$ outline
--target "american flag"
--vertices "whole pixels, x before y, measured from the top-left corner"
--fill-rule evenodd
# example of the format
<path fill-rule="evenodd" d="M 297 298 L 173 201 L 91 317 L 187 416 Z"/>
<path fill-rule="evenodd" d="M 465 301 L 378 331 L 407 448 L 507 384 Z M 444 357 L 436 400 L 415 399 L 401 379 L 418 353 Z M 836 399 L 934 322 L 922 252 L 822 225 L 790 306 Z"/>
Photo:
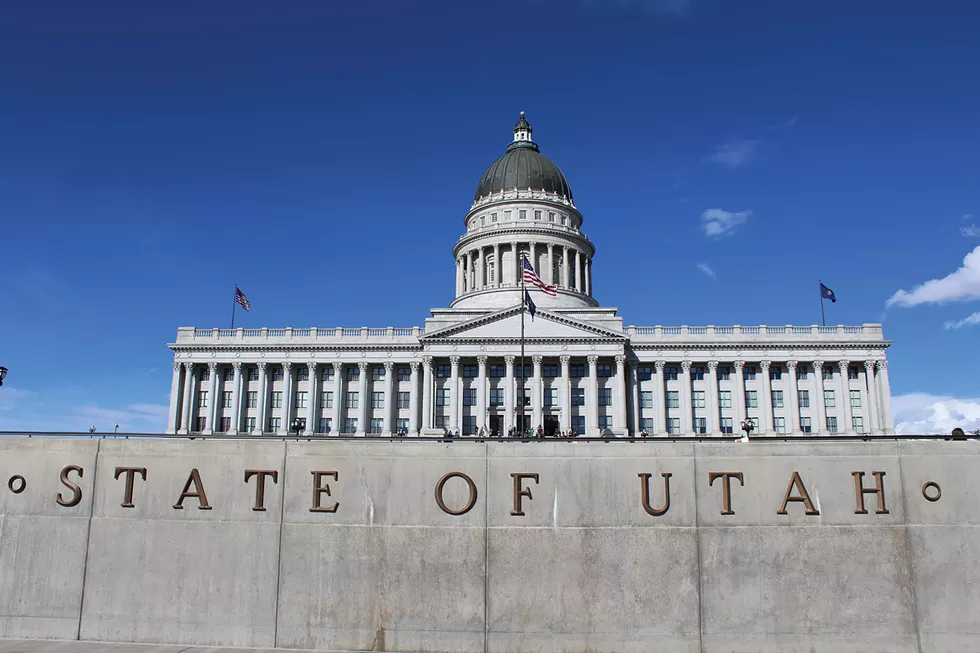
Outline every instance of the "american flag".
<path fill-rule="evenodd" d="M 546 294 L 553 296 L 557 296 L 557 291 L 556 286 L 546 284 L 539 278 L 534 269 L 525 256 L 523 259 L 523 277 L 525 282 L 533 285 Z"/>
<path fill-rule="evenodd" d="M 242 306 L 244 310 L 249 311 L 250 307 L 250 303 L 244 293 L 236 286 L 235 291 L 235 299 L 236 303 Z"/>

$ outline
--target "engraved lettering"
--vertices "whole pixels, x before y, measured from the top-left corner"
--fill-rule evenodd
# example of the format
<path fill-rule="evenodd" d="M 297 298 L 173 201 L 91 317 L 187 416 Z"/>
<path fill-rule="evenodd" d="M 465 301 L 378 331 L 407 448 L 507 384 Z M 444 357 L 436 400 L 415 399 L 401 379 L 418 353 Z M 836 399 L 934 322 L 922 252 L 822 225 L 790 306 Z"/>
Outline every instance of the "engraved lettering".
<path fill-rule="evenodd" d="M 197 498 L 199 501 L 199 510 L 211 510 L 206 495 L 198 468 L 193 468 L 191 471 L 183 490 L 177 502 L 173 507 L 175 509 L 183 509 L 182 503 L 185 498 Z M 192 484 L 194 485 L 194 492 L 189 491 Z"/>
<path fill-rule="evenodd" d="M 735 479 L 739 481 L 740 485 L 744 487 L 743 472 L 709 472 L 709 487 L 713 485 L 714 481 L 719 478 L 723 479 L 722 490 L 722 508 L 721 515 L 734 515 L 735 513 L 732 508 L 731 497 L 731 479 Z"/>
<path fill-rule="evenodd" d="M 863 481 L 864 472 L 856 471 L 852 473 L 854 480 L 856 499 L 856 507 L 855 514 L 868 514 L 864 504 L 864 494 L 877 494 L 877 507 L 876 514 L 890 514 L 885 505 L 885 496 L 883 484 L 883 478 L 887 472 L 883 471 L 875 471 L 871 473 L 875 478 L 875 488 L 864 488 Z"/>
<path fill-rule="evenodd" d="M 467 474 L 460 472 L 452 472 L 446 474 L 440 479 L 435 487 L 435 499 L 437 504 L 441 510 L 450 515 L 457 516 L 465 514 L 473 508 L 477 500 L 478 494 L 477 488 L 473 480 Z M 445 485 L 448 480 L 455 477 L 463 479 L 467 484 L 469 492 L 469 497 L 467 503 L 459 510 L 453 510 L 447 507 L 444 501 L 443 494 L 443 490 Z"/>
<path fill-rule="evenodd" d="M 82 498 L 82 489 L 68 478 L 68 474 L 73 471 L 78 473 L 79 478 L 83 478 L 83 470 L 80 466 L 72 465 L 68 465 L 61 470 L 60 479 L 65 486 L 72 491 L 72 498 L 66 501 L 59 492 L 57 496 L 57 503 L 64 507 L 73 507 L 79 504 Z"/>
<path fill-rule="evenodd" d="M 797 502 L 803 502 L 805 509 L 805 515 L 811 516 L 821 514 L 814 506 L 802 480 L 798 472 L 794 471 L 791 478 L 783 498 L 782 506 L 777 512 L 778 515 L 786 515 L 788 502 L 792 501 Z M 791 496 L 794 489 L 799 493 L 795 496 Z"/>
<path fill-rule="evenodd" d="M 15 494 L 21 494 L 26 488 L 26 479 L 20 475 L 14 475 L 9 478 L 8 483 L 8 489 Z"/>
<path fill-rule="evenodd" d="M 120 507 L 129 508 L 134 508 L 133 498 L 135 475 L 139 474 L 144 482 L 146 481 L 147 471 L 145 467 L 115 467 L 114 479 L 118 480 L 121 474 L 126 473 L 125 485 L 124 500 Z"/>
<path fill-rule="evenodd" d="M 928 481 L 922 487 L 922 495 L 927 501 L 934 502 L 938 501 L 941 497 L 942 493 L 939 485 L 932 481 Z"/>
<path fill-rule="evenodd" d="M 322 493 L 329 497 L 332 496 L 329 485 L 322 485 L 322 481 L 323 477 L 332 477 L 334 481 L 338 481 L 338 471 L 311 471 L 313 478 L 313 503 L 310 512 L 336 513 L 339 506 L 339 502 L 335 502 L 330 508 L 322 507 L 320 502 Z"/>
<path fill-rule="evenodd" d="M 539 473 L 512 473 L 511 475 L 514 480 L 514 504 L 511 516 L 526 516 L 522 509 L 522 497 L 526 496 L 529 500 L 533 500 L 530 488 L 522 488 L 522 480 L 527 479 L 532 479 L 537 484 L 539 484 Z"/>
<path fill-rule="evenodd" d="M 247 484 L 250 479 L 254 476 L 258 477 L 257 481 L 255 499 L 255 504 L 252 509 L 254 511 L 265 511 L 264 503 L 265 487 L 265 483 L 266 477 L 271 477 L 274 484 L 278 482 L 278 470 L 245 470 L 244 481 Z"/>
<path fill-rule="evenodd" d="M 641 489 L 642 505 L 647 514 L 654 516 L 662 516 L 667 513 L 670 507 L 670 499 L 669 478 L 673 475 L 670 473 L 661 473 L 664 481 L 664 493 L 665 497 L 663 507 L 655 509 L 650 506 L 650 491 L 649 486 L 651 475 L 650 473 L 639 473 L 638 475 L 641 480 Z"/>

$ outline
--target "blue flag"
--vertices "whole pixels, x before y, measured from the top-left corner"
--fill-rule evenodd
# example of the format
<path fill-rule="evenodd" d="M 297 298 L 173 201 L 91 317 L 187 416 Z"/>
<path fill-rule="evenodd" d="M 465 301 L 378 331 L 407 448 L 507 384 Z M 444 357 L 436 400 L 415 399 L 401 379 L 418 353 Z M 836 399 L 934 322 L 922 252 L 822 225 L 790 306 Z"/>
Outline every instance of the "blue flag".
<path fill-rule="evenodd" d="M 820 286 L 820 294 L 821 298 L 831 300 L 832 304 L 836 302 L 836 298 L 834 292 L 823 284 L 821 281 Z"/>
<path fill-rule="evenodd" d="M 531 298 L 527 290 L 525 290 L 525 301 L 529 312 L 533 321 L 536 311 L 536 307 Z"/>

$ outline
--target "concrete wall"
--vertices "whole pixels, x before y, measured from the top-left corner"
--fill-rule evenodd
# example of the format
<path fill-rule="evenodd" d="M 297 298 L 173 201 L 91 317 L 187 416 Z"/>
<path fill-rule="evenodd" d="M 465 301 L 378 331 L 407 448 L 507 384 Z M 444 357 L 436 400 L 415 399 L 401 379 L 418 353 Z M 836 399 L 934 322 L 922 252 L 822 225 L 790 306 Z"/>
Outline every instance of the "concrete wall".
<path fill-rule="evenodd" d="M 980 651 L 980 442 L 686 444 L 682 443 L 439 443 L 364 441 L 279 442 L 275 441 L 0 440 L 0 481 L 19 474 L 27 483 L 22 493 L 0 488 L 0 637 L 98 640 L 166 644 L 312 649 L 471 652 L 489 651 L 894 653 Z M 435 487 L 444 474 L 466 473 L 478 493 L 470 511 L 449 515 L 436 502 Z M 459 510 L 471 499 L 465 479 L 446 480 L 442 497 L 447 510 Z M 883 472 L 885 513 L 873 491 L 862 494 L 867 514 L 856 514 L 855 470 L 872 491 L 876 472 Z M 130 507 L 123 507 L 127 475 L 118 467 L 146 468 L 146 479 L 135 473 Z M 67 464 L 84 469 L 67 475 L 83 495 L 76 505 L 66 506 L 76 494 L 58 479 Z M 246 470 L 266 471 L 263 510 L 257 510 L 257 475 L 245 481 Z M 515 515 L 515 473 L 538 474 L 518 480 L 531 496 L 519 497 L 523 515 Z M 725 514 L 722 472 L 741 472 L 741 482 L 731 477 L 729 514 Z M 649 506 L 654 516 L 642 506 L 640 474 L 650 474 Z M 939 501 L 925 499 L 922 486 L 931 481 L 942 489 Z M 794 498 L 806 492 L 810 502 L 790 501 L 779 515 L 788 486 Z M 319 511 L 314 508 L 314 471 L 320 476 Z M 665 474 L 669 474 L 669 508 L 665 513 Z"/>

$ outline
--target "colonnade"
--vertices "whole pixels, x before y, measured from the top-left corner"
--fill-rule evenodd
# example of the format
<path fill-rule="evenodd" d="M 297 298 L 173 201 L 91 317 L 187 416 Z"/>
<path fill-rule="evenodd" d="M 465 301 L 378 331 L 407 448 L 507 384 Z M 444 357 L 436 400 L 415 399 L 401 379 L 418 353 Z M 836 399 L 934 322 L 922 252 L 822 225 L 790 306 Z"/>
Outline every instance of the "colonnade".
<path fill-rule="evenodd" d="M 518 285 L 523 277 L 520 252 L 526 252 L 538 275 L 545 283 L 591 296 L 591 258 L 587 251 L 572 246 L 553 243 L 521 242 L 515 240 L 505 244 L 497 243 L 468 248 L 458 254 L 456 264 L 456 297 L 468 292 Z M 512 277 L 510 283 L 504 283 L 501 249 L 511 254 Z M 539 265 L 539 255 L 547 255 L 547 265 Z M 556 270 L 556 254 L 561 258 L 561 268 Z"/>

